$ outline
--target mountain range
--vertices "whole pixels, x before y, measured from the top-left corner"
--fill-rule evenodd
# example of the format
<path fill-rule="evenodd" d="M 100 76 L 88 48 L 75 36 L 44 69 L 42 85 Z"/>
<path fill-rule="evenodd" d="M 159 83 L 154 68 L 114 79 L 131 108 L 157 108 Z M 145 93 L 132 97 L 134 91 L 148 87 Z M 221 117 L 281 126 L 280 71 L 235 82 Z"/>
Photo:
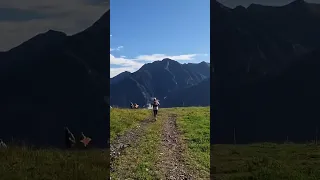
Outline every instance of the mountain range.
<path fill-rule="evenodd" d="M 319 113 L 320 89 L 319 83 L 320 77 L 320 5 L 306 2 L 302 0 L 297 0 L 283 6 L 276 7 L 253 4 L 246 8 L 240 6 L 231 9 L 215 1 L 211 2 L 211 38 L 215 40 L 210 42 L 214 59 L 212 65 L 214 69 L 212 81 L 213 85 L 212 94 L 212 123 L 211 143 L 233 143 L 235 135 L 237 143 L 266 142 L 264 141 L 281 142 L 287 140 L 297 142 L 303 142 L 314 140 L 320 123 L 320 117 Z"/>
<path fill-rule="evenodd" d="M 110 79 L 110 103 L 112 106 L 125 107 L 129 107 L 130 103 L 131 102 L 139 104 L 140 106 L 144 106 L 151 102 L 152 98 L 155 97 L 161 101 L 161 107 L 194 106 L 206 106 L 210 105 L 210 64 L 206 62 L 181 64 L 174 60 L 166 58 L 160 61 L 157 61 L 143 65 L 139 70 L 133 73 L 128 72 L 124 72 Z"/>
<path fill-rule="evenodd" d="M 0 134 L 0 138 L 9 143 L 12 139 L 37 146 L 51 146 L 62 147 L 64 144 L 64 126 L 67 126 L 75 136 L 80 136 L 81 132 L 92 138 L 92 143 L 96 146 L 103 147 L 107 146 L 107 139 L 109 131 L 109 121 L 107 121 L 109 108 L 105 100 L 109 93 L 109 58 L 108 51 L 110 47 L 109 43 L 110 39 L 110 12 L 109 10 L 97 21 L 84 31 L 69 36 L 62 32 L 52 30 L 39 34 L 18 46 L 6 52 L 0 52 L 0 117 L 1 121 Z"/>

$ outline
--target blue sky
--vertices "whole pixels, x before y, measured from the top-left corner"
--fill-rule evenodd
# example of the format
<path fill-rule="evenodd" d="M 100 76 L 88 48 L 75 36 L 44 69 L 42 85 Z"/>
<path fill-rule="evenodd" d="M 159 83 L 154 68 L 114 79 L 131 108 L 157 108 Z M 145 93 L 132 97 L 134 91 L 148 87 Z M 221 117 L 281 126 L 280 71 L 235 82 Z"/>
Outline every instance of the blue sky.
<path fill-rule="evenodd" d="M 182 1 L 174 0 L 140 0 L 136 1 L 130 0 L 111 0 L 110 5 L 110 27 L 111 31 L 110 50 L 110 72 L 112 77 L 124 71 L 128 71 L 133 72 L 139 69 L 143 64 L 148 63 L 165 58 L 170 58 L 183 63 L 193 62 L 210 61 L 210 0 L 186 0 Z"/>

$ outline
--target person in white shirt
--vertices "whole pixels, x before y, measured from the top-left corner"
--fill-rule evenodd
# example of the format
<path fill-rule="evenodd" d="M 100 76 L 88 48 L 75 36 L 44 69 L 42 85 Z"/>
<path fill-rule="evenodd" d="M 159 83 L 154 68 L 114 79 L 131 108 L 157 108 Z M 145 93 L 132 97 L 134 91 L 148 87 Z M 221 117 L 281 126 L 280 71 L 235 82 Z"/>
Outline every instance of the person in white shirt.
<path fill-rule="evenodd" d="M 159 102 L 155 97 L 153 103 L 153 105 L 152 103 L 154 117 L 156 120 L 157 116 L 157 115 L 160 103 Z"/>

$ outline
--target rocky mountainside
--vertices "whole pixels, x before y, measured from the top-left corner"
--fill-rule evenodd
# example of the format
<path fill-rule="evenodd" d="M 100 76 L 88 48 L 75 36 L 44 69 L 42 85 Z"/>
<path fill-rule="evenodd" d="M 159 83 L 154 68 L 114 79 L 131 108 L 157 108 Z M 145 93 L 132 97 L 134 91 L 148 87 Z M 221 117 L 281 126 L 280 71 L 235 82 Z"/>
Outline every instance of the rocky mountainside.
<path fill-rule="evenodd" d="M 252 4 L 248 8 L 240 7 L 230 9 L 217 2 L 211 4 L 213 15 L 211 27 L 213 27 L 211 37 L 216 40 L 212 42 L 211 47 L 215 54 L 213 62 L 214 72 L 212 96 L 213 115 L 212 127 L 215 127 L 212 133 L 212 143 L 233 143 L 233 130 L 236 129 L 237 143 L 261 142 L 265 141 L 284 142 L 287 137 L 292 141 L 306 142 L 314 139 L 319 117 L 317 110 L 320 106 L 314 102 L 319 99 L 318 86 L 317 82 L 320 78 L 318 65 L 320 42 L 320 5 L 312 4 L 300 0 L 296 0 L 289 4 L 281 7 L 275 7 Z"/>
<path fill-rule="evenodd" d="M 152 97 L 157 97 L 161 102 L 161 107 L 171 107 L 177 105 L 182 106 L 184 101 L 190 101 L 189 96 L 195 96 L 200 93 L 201 93 L 202 89 L 190 88 L 199 85 L 204 81 L 210 78 L 210 66 L 207 62 L 202 62 L 198 64 L 194 64 L 190 63 L 186 64 L 180 64 L 179 62 L 169 59 L 164 59 L 161 61 L 156 61 L 152 63 L 146 64 L 137 71 L 129 75 L 127 73 L 126 77 L 116 83 L 111 83 L 124 76 L 121 74 L 111 79 L 110 98 L 111 105 L 114 105 L 122 107 L 128 107 L 129 103 L 132 102 L 142 105 L 146 105 L 150 101 Z M 187 96 L 179 98 L 176 102 L 171 102 L 174 98 L 173 94 L 186 91 L 186 88 L 192 89 Z M 209 93 L 202 101 L 192 101 L 188 102 L 188 105 L 204 105 L 209 103 Z M 207 87 L 208 90 L 210 87 L 210 83 L 206 83 Z"/>
<path fill-rule="evenodd" d="M 104 100 L 109 93 L 109 62 L 106 60 L 110 57 L 107 52 L 110 47 L 109 43 L 110 37 L 110 11 L 108 11 L 97 21 L 89 28 L 72 36 L 68 36 L 64 33 L 51 30 L 45 33 L 39 34 L 18 46 L 6 52 L 0 53 L 0 117 L 1 121 L 0 134 L 0 138 L 7 142 L 13 138 L 28 143 L 41 146 L 60 146 L 64 145 L 64 126 L 68 126 L 75 136 L 79 136 L 82 130 L 86 136 L 92 137 L 94 145 L 102 147 L 107 146 L 107 139 L 109 131 L 107 118 L 108 116 L 108 106 Z"/>

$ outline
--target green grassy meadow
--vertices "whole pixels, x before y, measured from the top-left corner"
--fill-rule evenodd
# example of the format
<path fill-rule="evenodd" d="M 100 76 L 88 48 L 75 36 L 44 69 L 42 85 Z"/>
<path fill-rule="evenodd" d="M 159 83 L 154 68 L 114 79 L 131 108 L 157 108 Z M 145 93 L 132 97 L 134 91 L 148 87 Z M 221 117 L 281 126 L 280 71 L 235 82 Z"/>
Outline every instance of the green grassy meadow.
<path fill-rule="evenodd" d="M 177 114 L 177 127 L 186 152 L 182 152 L 183 156 L 188 163 L 188 167 L 200 174 L 200 176 L 209 178 L 210 166 L 210 111 L 209 107 L 190 107 L 188 108 L 160 108 L 158 120 L 154 122 L 150 123 L 150 125 L 147 129 L 144 136 L 142 137 L 138 146 L 127 148 L 124 154 L 117 161 L 118 170 L 111 173 L 111 177 L 115 179 L 121 178 L 146 179 L 163 179 L 164 177 L 157 167 L 160 162 L 159 153 L 161 146 L 161 131 L 164 124 L 170 114 Z M 131 125 L 121 126 L 121 130 L 120 133 L 130 129 L 132 126 L 136 125 L 142 120 L 151 116 L 151 110 L 140 109 L 134 110 L 131 110 L 141 115 L 134 116 L 139 118 L 131 119 L 130 110 L 114 109 L 114 113 L 121 114 L 121 117 L 127 117 L 121 121 L 125 121 L 130 119 L 134 122 L 130 122 Z M 116 118 L 110 119 L 111 127 L 114 127 L 118 123 Z M 115 129 L 111 128 L 111 135 L 112 134 L 116 134 Z M 112 118 L 115 115 L 111 115 Z"/>
<path fill-rule="evenodd" d="M 217 180 L 316 180 L 320 179 L 320 147 L 313 144 L 284 144 L 262 143 L 261 144 L 241 145 L 214 145 L 212 148 L 212 173 Z"/>

